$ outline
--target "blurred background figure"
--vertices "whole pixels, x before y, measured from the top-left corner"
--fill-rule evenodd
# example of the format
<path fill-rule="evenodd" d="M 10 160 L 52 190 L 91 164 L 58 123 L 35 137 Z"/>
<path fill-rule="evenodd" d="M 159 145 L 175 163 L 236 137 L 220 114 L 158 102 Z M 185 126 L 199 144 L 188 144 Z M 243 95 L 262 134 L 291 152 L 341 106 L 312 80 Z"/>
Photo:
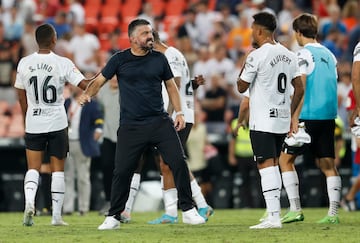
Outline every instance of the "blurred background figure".
<path fill-rule="evenodd" d="M 180 43 L 179 45 L 182 46 L 182 42 L 190 42 L 194 50 L 197 50 L 200 46 L 201 44 L 199 40 L 199 32 L 196 26 L 195 20 L 196 18 L 196 10 L 193 8 L 189 8 L 184 11 L 184 20 L 182 24 L 178 28 L 177 38 Z"/>
<path fill-rule="evenodd" d="M 57 34 L 57 38 L 59 39 L 63 37 L 64 34 L 69 33 L 72 31 L 72 28 L 68 21 L 67 15 L 68 17 L 68 15 L 66 11 L 60 10 L 61 11 L 57 11 L 56 15 L 45 20 L 45 22 L 51 24 L 55 29 Z"/>
<path fill-rule="evenodd" d="M 140 14 L 137 17 L 137 18 L 141 18 L 146 20 L 149 21 L 150 25 L 153 26 L 154 24 L 154 20 L 155 16 L 153 11 L 153 7 L 151 2 L 145 2 L 142 6 L 142 10 Z"/>
<path fill-rule="evenodd" d="M 85 10 L 82 4 L 82 1 L 78 0 L 69 0 L 69 21 L 72 27 L 73 26 L 80 25 L 84 25 L 85 23 Z"/>
<path fill-rule="evenodd" d="M 103 115 L 100 109 L 99 103 L 94 99 L 89 103 L 83 106 L 79 105 L 76 100 L 76 99 L 83 91 L 77 88 L 73 88 L 72 91 L 73 96 L 65 101 L 65 107 L 67 111 L 69 126 L 69 155 L 65 164 L 65 197 L 63 209 L 64 214 L 72 214 L 75 210 L 75 201 L 77 198 L 79 214 L 82 215 L 86 214 L 90 208 L 91 186 L 90 176 L 91 158 L 100 155 L 100 145 L 98 141 L 102 135 L 103 121 Z"/>
<path fill-rule="evenodd" d="M 102 180 L 105 196 L 105 203 L 100 210 L 98 214 L 106 215 L 110 207 L 110 200 L 111 190 L 112 176 L 114 168 L 117 134 L 117 130 L 119 126 L 120 102 L 113 102 L 120 99 L 117 79 L 114 77 L 106 83 L 99 92 L 98 99 L 101 104 L 103 108 L 104 114 L 103 139 L 101 146 L 101 166 L 102 174 L 103 182 Z"/>
<path fill-rule="evenodd" d="M 343 35 L 346 35 L 347 31 L 347 29 L 341 18 L 341 11 L 340 7 L 336 4 L 332 4 L 327 7 L 327 11 L 329 15 L 329 17 L 325 19 L 323 19 L 322 23 L 319 24 L 322 26 L 319 26 L 320 30 L 319 34 L 321 39 L 324 40 L 330 32 L 330 31 L 335 29 L 336 30 Z"/>
<path fill-rule="evenodd" d="M 14 41 L 19 41 L 24 31 L 23 26 L 25 21 L 23 17 L 19 12 L 18 9 L 18 5 L 14 3 L 8 12 L 5 12 L 2 17 L 2 20 L 4 24 L 5 30 L 5 37 L 7 40 Z"/>
<path fill-rule="evenodd" d="M 24 56 L 26 56 L 35 52 L 36 50 L 37 52 L 37 46 L 35 38 L 35 28 L 36 24 L 35 23 L 32 19 L 29 19 L 25 22 L 24 27 L 24 32 L 21 38 L 22 54 Z"/>
<path fill-rule="evenodd" d="M 258 202 L 254 201 L 254 194 L 261 191 L 257 169 L 256 165 L 253 159 L 253 153 L 250 138 L 250 131 L 248 122 L 249 114 L 248 115 L 249 99 L 247 96 L 243 96 L 241 103 L 241 109 L 242 109 L 240 118 L 239 120 L 237 115 L 231 122 L 231 137 L 228 148 L 228 159 L 230 166 L 234 168 L 234 189 L 237 193 L 237 198 L 234 198 L 234 207 L 254 208 L 259 206 Z"/>
<path fill-rule="evenodd" d="M 16 93 L 13 87 L 13 83 L 15 79 L 16 68 L 16 64 L 18 57 L 14 51 L 14 47 L 17 48 L 6 38 L 5 33 L 4 24 L 0 21 L 0 99 L 5 101 L 12 105 L 17 102 L 17 98 Z"/>
<path fill-rule="evenodd" d="M 71 58 L 77 66 L 83 73 L 88 72 L 92 72 L 96 73 L 98 71 L 101 59 L 100 52 L 100 43 L 98 37 L 95 35 L 86 31 L 84 24 L 76 24 L 74 28 L 74 34 L 71 39 L 69 45 L 70 56 Z"/>

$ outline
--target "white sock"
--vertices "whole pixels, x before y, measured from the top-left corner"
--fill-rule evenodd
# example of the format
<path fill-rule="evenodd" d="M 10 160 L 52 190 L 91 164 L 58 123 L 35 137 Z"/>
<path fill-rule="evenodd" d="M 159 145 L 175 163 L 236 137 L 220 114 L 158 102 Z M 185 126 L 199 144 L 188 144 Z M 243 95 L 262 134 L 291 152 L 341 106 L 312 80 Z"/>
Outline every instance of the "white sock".
<path fill-rule="evenodd" d="M 208 206 L 208 205 L 201 191 L 201 189 L 197 182 L 195 178 L 191 181 L 191 183 L 192 197 L 196 204 L 198 209 L 200 208 L 204 208 Z"/>
<path fill-rule="evenodd" d="M 64 199 L 65 189 L 65 185 L 64 172 L 53 172 L 52 175 L 51 187 L 52 203 L 52 217 L 55 218 L 61 218 L 61 213 L 63 205 Z"/>
<path fill-rule="evenodd" d="M 330 216 L 334 216 L 338 214 L 338 209 L 340 201 L 341 193 L 341 180 L 340 176 L 331 176 L 326 178 L 328 195 L 329 201 L 329 208 L 328 215 Z"/>
<path fill-rule="evenodd" d="M 290 205 L 290 211 L 301 211 L 301 206 L 299 192 L 299 181 L 298 176 L 296 171 L 289 171 L 282 173 L 282 177 L 283 183 L 285 190 L 286 190 Z"/>
<path fill-rule="evenodd" d="M 129 196 L 125 206 L 125 211 L 130 214 L 132 210 L 133 205 L 135 200 L 135 198 L 138 192 L 140 185 L 141 174 L 137 173 L 134 173 L 132 179 L 131 183 L 130 188 Z"/>
<path fill-rule="evenodd" d="M 261 176 L 261 181 L 262 189 L 265 201 L 268 214 L 268 219 L 271 221 L 276 221 L 280 220 L 280 209 L 281 211 L 280 202 L 280 198 L 281 180 L 278 179 L 281 178 L 278 166 L 272 166 L 262 169 L 260 169 L 259 172 Z"/>
<path fill-rule="evenodd" d="M 178 196 L 177 189 L 176 188 L 173 188 L 163 191 L 163 197 L 165 209 L 165 214 L 166 214 L 173 217 L 177 217 L 178 214 L 177 213 L 178 209 L 177 204 L 178 200 Z"/>
<path fill-rule="evenodd" d="M 39 173 L 38 171 L 34 169 L 31 169 L 26 172 L 24 180 L 24 185 L 25 203 L 28 204 L 35 205 L 35 198 L 38 187 L 39 181 Z"/>

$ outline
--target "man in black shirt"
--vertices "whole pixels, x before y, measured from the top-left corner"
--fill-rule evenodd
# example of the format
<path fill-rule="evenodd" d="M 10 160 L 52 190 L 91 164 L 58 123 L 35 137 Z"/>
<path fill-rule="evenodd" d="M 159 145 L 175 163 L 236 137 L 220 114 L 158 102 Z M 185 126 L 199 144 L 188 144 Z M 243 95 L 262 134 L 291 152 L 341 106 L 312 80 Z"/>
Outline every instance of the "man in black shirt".
<path fill-rule="evenodd" d="M 156 146 L 165 161 L 169 161 L 169 165 L 173 173 L 179 196 L 179 204 L 183 214 L 183 222 L 189 224 L 201 224 L 206 222 L 195 209 L 192 202 L 189 173 L 183 149 L 178 138 L 177 132 L 185 127 L 185 122 L 181 108 L 179 93 L 167 60 L 162 53 L 152 50 L 154 41 L 152 33 L 152 28 L 149 22 L 143 19 L 136 19 L 129 24 L 128 31 L 131 47 L 112 56 L 104 68 L 79 99 L 80 104 L 87 102 L 95 95 L 104 83 L 115 75 L 118 79 L 121 100 L 120 105 L 121 112 L 117 143 L 114 174 L 112 182 L 111 199 L 111 206 L 108 215 L 102 225 L 98 226 L 98 230 L 118 229 L 120 225 L 120 213 L 124 210 L 130 187 L 131 178 L 137 166 L 144 149 L 149 146 Z M 176 112 L 176 119 L 172 120 L 164 109 L 161 84 L 164 81 L 171 102 Z"/>

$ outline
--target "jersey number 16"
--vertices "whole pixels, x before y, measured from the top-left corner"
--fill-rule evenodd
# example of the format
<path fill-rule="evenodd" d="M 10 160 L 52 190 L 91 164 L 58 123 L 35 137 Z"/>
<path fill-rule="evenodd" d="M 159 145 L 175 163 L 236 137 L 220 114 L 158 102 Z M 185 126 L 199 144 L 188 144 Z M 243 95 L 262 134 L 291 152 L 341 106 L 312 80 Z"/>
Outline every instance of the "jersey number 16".
<path fill-rule="evenodd" d="M 32 76 L 29 81 L 30 81 L 30 85 L 34 84 L 34 92 L 36 103 L 39 104 L 39 92 L 40 90 L 41 94 L 42 101 L 49 104 L 50 103 L 55 103 L 57 99 L 56 88 L 54 85 L 49 84 L 50 79 L 51 81 L 52 76 L 47 76 L 42 84 L 42 88 L 41 86 L 39 90 L 38 83 L 38 81 L 37 76 Z"/>

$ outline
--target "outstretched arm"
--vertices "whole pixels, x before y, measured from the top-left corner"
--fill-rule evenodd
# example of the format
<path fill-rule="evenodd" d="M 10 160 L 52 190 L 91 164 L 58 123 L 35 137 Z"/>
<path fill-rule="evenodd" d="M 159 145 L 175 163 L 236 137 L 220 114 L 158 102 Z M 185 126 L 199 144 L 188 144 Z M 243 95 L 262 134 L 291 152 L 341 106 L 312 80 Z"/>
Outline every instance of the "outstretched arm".
<path fill-rule="evenodd" d="M 81 81 L 78 85 L 78 87 L 82 89 L 82 90 L 86 90 L 87 86 L 98 76 L 100 76 L 98 75 L 102 73 L 99 72 L 97 73 L 92 77 L 88 79 L 86 79 L 86 78 Z"/>
<path fill-rule="evenodd" d="M 85 103 L 90 102 L 91 98 L 97 94 L 100 89 L 104 84 L 107 80 L 100 72 L 98 75 L 89 82 L 84 92 L 78 99 L 78 101 L 80 105 L 84 105 Z"/>

